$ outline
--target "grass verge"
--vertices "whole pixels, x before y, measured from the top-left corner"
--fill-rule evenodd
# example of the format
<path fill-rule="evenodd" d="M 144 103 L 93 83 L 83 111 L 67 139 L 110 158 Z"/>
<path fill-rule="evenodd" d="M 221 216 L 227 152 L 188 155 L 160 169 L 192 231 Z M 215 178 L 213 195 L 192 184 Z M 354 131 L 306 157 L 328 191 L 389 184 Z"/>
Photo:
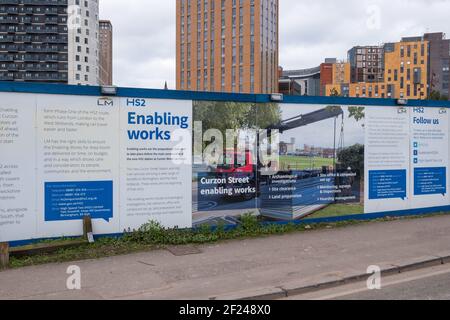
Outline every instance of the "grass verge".
<path fill-rule="evenodd" d="M 389 217 L 381 219 L 368 221 L 356 221 L 352 220 L 334 223 L 306 224 L 263 224 L 256 217 L 244 214 L 241 218 L 241 224 L 234 229 L 226 230 L 223 224 L 212 230 L 208 225 L 197 229 L 166 229 L 156 222 L 149 222 L 136 231 L 127 234 L 119 238 L 101 238 L 93 244 L 84 244 L 76 247 L 58 250 L 52 253 L 19 257 L 10 257 L 10 267 L 14 268 L 51 263 L 58 263 L 114 256 L 164 248 L 164 246 L 194 244 L 205 244 L 228 240 L 234 240 L 285 234 L 296 232 L 304 232 L 313 230 L 337 228 L 360 224 L 407 219 L 421 218 L 424 216 L 404 217 Z M 44 243 L 51 244 L 51 240 Z M 447 213 L 435 214 L 442 215 Z"/>
<path fill-rule="evenodd" d="M 364 205 L 360 204 L 332 204 L 321 210 L 309 216 L 305 221 L 308 219 L 326 218 L 333 217 L 339 217 L 349 215 L 355 215 L 364 213 Z"/>

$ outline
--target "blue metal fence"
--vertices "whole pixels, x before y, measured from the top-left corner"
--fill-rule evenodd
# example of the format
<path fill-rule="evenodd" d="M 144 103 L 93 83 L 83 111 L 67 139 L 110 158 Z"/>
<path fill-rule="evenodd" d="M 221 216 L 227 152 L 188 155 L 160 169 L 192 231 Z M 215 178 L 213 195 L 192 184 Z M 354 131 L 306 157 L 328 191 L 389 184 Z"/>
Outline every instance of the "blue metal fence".
<path fill-rule="evenodd" d="M 163 99 L 196 100 L 203 101 L 227 101 L 240 102 L 263 103 L 272 102 L 270 94 L 248 94 L 226 93 L 182 91 L 118 87 L 116 97 L 125 97 Z M 80 86 L 57 84 L 36 83 L 14 82 L 0 82 L 0 92 L 11 92 L 24 93 L 47 94 L 75 95 L 94 96 L 102 96 L 101 87 L 95 86 Z M 369 98 L 324 97 L 310 96 L 284 96 L 282 103 L 299 104 L 349 105 L 372 106 L 398 106 L 397 100 L 393 99 Z M 412 107 L 443 107 L 450 108 L 450 101 L 416 100 L 408 100 L 407 106 Z"/>

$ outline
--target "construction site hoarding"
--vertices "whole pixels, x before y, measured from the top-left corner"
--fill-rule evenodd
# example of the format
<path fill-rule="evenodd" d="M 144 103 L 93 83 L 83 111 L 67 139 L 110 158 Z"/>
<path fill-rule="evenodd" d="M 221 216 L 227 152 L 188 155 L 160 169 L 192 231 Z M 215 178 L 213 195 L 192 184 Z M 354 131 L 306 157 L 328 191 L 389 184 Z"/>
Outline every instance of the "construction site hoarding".
<path fill-rule="evenodd" d="M 59 94 L 56 90 L 50 94 L 39 92 L 0 92 L 0 243 L 82 235 L 82 218 L 90 215 L 95 235 L 110 235 L 138 229 L 150 221 L 156 221 L 169 228 L 189 228 L 204 225 L 237 225 L 244 214 L 256 215 L 261 221 L 275 222 L 322 221 L 388 214 L 399 215 L 414 212 L 436 212 L 450 210 L 449 183 L 449 106 L 394 106 L 350 103 L 346 104 L 254 102 L 250 99 L 226 100 L 199 99 L 197 94 L 180 99 L 175 92 L 166 98 L 153 97 L 153 92 L 108 97 L 92 94 Z"/>

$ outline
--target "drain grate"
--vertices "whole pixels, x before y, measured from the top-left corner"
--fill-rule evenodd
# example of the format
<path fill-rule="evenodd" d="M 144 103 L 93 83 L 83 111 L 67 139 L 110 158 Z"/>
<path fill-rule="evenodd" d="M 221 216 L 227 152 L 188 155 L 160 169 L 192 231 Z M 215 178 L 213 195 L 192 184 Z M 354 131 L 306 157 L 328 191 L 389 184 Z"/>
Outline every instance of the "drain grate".
<path fill-rule="evenodd" d="M 194 246 L 170 246 L 165 248 L 167 250 L 173 254 L 175 256 L 185 256 L 190 255 L 201 254 L 202 252 L 200 249 Z"/>

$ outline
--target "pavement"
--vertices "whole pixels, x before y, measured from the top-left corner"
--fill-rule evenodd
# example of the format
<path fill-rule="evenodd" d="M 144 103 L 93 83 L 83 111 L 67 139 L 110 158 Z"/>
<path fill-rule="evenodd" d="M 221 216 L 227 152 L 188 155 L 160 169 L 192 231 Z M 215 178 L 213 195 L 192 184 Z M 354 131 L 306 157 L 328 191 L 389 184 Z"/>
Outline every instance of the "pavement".
<path fill-rule="evenodd" d="M 428 266 L 435 266 L 450 262 L 450 216 L 435 216 L 428 218 L 387 222 L 374 222 L 335 229 L 327 229 L 254 239 L 224 242 L 196 247 L 180 247 L 114 257 L 68 263 L 42 265 L 0 272 L 0 299 L 219 299 L 227 300 L 251 298 L 273 299 L 292 296 L 326 287 L 331 287 L 367 278 L 367 267 L 377 264 L 383 271 L 383 275 L 395 274 Z M 67 268 L 73 264 L 81 268 L 81 290 L 68 290 L 66 284 L 68 277 Z"/>

